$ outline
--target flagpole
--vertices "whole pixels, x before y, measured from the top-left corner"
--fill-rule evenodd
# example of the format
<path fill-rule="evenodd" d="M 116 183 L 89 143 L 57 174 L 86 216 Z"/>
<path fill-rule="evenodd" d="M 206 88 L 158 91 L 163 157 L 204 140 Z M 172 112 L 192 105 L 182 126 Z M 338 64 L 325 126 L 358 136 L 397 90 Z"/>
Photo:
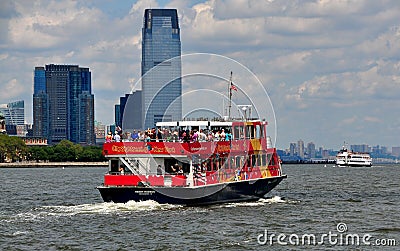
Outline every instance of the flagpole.
<path fill-rule="evenodd" d="M 231 117 L 231 107 L 232 91 L 232 74 L 233 74 L 231 70 L 231 72 L 229 86 L 229 99 L 228 114 L 228 119 L 232 118 Z"/>

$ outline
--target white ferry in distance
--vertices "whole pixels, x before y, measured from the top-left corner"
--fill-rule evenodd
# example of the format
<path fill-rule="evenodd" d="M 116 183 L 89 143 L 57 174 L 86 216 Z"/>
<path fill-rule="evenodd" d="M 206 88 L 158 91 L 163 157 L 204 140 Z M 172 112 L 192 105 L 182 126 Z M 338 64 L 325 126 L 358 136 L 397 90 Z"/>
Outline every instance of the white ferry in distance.
<path fill-rule="evenodd" d="M 365 153 L 355 152 L 348 150 L 346 146 L 342 146 L 344 147 L 340 150 L 336 156 L 336 165 L 339 166 L 368 166 L 366 167 L 372 166 L 372 158 L 371 158 L 369 153 Z"/>

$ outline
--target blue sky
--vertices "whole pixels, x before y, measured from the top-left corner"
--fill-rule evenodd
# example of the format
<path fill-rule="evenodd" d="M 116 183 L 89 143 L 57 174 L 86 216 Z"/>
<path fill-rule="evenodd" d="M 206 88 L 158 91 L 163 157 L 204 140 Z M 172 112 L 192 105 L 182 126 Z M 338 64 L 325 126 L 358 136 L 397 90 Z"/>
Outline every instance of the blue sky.
<path fill-rule="evenodd" d="M 141 31 L 144 8 L 178 8 L 183 53 L 214 53 L 233 59 L 250 69 L 258 78 L 268 93 L 275 111 L 277 132 L 276 143 L 279 148 L 286 148 L 291 143 L 301 139 L 306 143 L 312 141 L 318 146 L 337 149 L 346 141 L 351 144 L 362 144 L 391 146 L 400 146 L 400 1 L 350 1 L 330 0 L 310 1 L 303 0 L 257 1 L 236 0 L 226 1 L 111 1 L 103 0 L 81 1 L 0 1 L 0 104 L 25 99 L 26 121 L 32 123 L 33 68 L 47 64 L 77 64 L 92 69 L 92 86 L 95 99 L 96 120 L 109 124 L 113 122 L 114 114 L 113 109 L 119 98 L 133 89 L 140 76 L 141 44 Z M 257 98 L 258 92 L 248 88 L 250 97 Z M 200 70 L 205 65 L 193 64 L 193 71 Z M 215 91 L 222 93 L 224 86 L 216 84 Z M 242 76 L 235 75 L 240 85 L 245 85 Z M 192 90 L 196 88 L 187 83 L 183 90 Z M 229 70 L 225 77 L 229 79 Z"/>

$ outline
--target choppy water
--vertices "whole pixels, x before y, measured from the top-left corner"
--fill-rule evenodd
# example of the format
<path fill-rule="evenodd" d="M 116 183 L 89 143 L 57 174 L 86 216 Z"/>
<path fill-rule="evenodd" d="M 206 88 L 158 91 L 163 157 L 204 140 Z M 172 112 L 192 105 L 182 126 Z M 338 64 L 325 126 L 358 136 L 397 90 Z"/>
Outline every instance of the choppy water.
<path fill-rule="evenodd" d="M 339 226 L 348 228 L 341 234 L 352 234 L 362 237 L 366 234 L 370 235 L 369 243 L 377 239 L 389 241 L 392 246 L 378 247 L 382 250 L 400 250 L 400 178 L 400 165 L 375 166 L 371 168 L 337 168 L 321 165 L 284 165 L 284 172 L 289 176 L 264 199 L 250 203 L 237 203 L 203 207 L 186 207 L 171 205 L 160 205 L 154 202 L 128 203 L 124 204 L 104 203 L 95 187 L 100 184 L 106 169 L 102 168 L 12 169 L 0 169 L 0 250 L 376 250 L 378 246 L 356 245 L 351 242 L 339 244 L 338 223 L 345 223 Z M 301 237 L 305 234 L 313 235 L 320 241 L 321 235 L 330 233 L 337 234 L 336 243 L 323 238 L 321 244 L 311 245 L 307 241 L 302 244 Z M 278 244 L 277 235 L 286 234 L 285 238 Z M 296 236 L 300 237 L 299 244 L 296 244 Z M 394 239 L 397 246 L 393 246 Z"/>

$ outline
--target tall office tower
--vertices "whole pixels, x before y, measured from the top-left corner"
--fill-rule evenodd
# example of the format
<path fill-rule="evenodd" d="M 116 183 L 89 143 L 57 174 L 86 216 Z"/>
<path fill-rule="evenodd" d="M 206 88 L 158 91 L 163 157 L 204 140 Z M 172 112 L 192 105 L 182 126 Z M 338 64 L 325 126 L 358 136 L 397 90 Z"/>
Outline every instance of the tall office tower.
<path fill-rule="evenodd" d="M 154 127 L 155 123 L 161 121 L 181 120 L 182 116 L 182 102 L 181 95 L 182 91 L 181 74 L 181 53 L 180 30 L 178 22 L 177 9 L 145 9 L 142 33 L 142 96 L 143 109 L 142 116 L 143 116 L 144 128 Z"/>
<path fill-rule="evenodd" d="M 47 138 L 49 144 L 57 143 L 64 139 L 70 140 L 75 143 L 88 144 L 95 144 L 94 123 L 94 96 L 91 92 L 91 73 L 88 68 L 82 68 L 77 65 L 57 65 L 51 64 L 44 67 L 36 67 L 34 76 L 33 113 L 33 135 Z"/>
<path fill-rule="evenodd" d="M 49 113 L 48 96 L 46 92 L 46 84 L 45 67 L 35 67 L 34 76 L 34 83 L 33 106 L 33 124 L 32 133 L 34 137 L 43 137 L 47 138 L 49 134 Z"/>
<path fill-rule="evenodd" d="M 123 130 L 127 130 L 140 129 L 143 127 L 142 122 L 142 91 L 135 91 L 130 94 L 125 94 L 125 96 L 120 98 L 120 103 L 115 106 L 115 125 L 120 126 Z"/>
<path fill-rule="evenodd" d="M 0 104 L 0 111 L 3 115 L 5 118 L 5 124 L 7 125 L 24 126 L 25 122 L 24 111 L 24 101 L 22 100 L 20 101 L 13 102 L 6 104 Z"/>

